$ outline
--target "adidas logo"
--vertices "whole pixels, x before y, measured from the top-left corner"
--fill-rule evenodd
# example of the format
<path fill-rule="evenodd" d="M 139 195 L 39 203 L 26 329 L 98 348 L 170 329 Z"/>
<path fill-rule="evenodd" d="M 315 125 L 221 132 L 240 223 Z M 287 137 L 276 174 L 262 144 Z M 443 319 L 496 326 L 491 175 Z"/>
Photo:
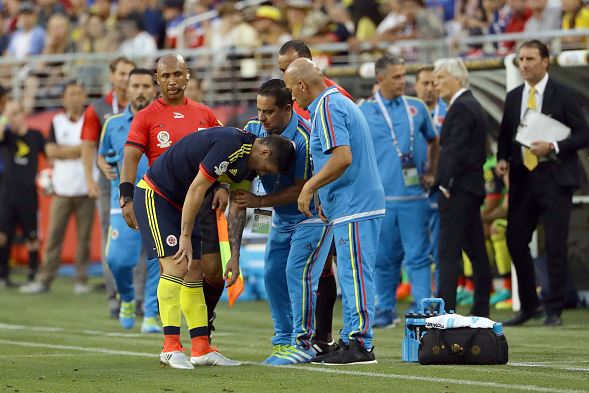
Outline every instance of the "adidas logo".
<path fill-rule="evenodd" d="M 237 172 L 238 174 L 238 169 L 229 169 L 229 172 L 234 176 L 236 176 Z"/>

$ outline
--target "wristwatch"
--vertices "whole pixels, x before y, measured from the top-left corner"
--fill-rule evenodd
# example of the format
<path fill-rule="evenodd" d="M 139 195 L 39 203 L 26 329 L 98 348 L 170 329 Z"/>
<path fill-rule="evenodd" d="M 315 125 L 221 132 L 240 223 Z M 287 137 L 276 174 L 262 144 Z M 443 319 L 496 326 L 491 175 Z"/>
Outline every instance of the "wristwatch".
<path fill-rule="evenodd" d="M 128 203 L 133 202 L 133 198 L 128 196 L 124 196 L 126 197 L 120 197 L 119 202 L 120 204 L 120 208 L 123 208 Z"/>
<path fill-rule="evenodd" d="M 222 182 L 220 182 L 218 187 L 227 190 L 225 191 L 229 191 L 230 187 L 230 184 Z"/>

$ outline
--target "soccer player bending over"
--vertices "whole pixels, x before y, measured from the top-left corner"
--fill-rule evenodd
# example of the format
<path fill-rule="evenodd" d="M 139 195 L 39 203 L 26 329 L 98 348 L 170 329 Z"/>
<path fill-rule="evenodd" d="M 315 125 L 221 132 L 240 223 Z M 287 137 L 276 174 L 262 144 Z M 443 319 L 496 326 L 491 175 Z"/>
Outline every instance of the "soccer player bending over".
<path fill-rule="evenodd" d="M 223 182 L 234 184 L 252 180 L 257 175 L 286 173 L 294 160 L 294 149 L 290 141 L 284 137 L 272 135 L 264 138 L 258 138 L 254 135 L 233 127 L 216 127 L 188 135 L 176 143 L 157 159 L 137 186 L 133 201 L 138 226 L 150 253 L 149 258 L 158 257 L 163 268 L 158 287 L 158 297 L 164 333 L 164 346 L 160 356 L 160 363 L 174 368 L 191 369 L 195 365 L 213 365 L 232 366 L 240 364 L 226 358 L 209 345 L 208 334 L 207 309 L 203 292 L 203 273 L 201 263 L 201 232 L 196 218 L 208 189 L 221 177 Z M 232 286 L 239 276 L 239 246 L 241 234 L 231 230 L 232 217 L 230 217 L 230 239 L 232 255 L 223 276 L 230 279 L 228 286 Z M 187 359 L 180 341 L 181 314 L 185 315 L 191 338 L 191 358 Z"/>

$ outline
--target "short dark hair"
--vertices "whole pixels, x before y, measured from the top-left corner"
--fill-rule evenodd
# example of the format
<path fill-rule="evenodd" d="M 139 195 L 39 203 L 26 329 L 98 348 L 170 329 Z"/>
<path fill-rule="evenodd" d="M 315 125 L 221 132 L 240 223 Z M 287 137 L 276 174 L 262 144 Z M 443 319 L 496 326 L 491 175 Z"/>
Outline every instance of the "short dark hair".
<path fill-rule="evenodd" d="M 301 40 L 290 40 L 283 44 L 279 50 L 279 54 L 282 55 L 286 54 L 289 50 L 293 50 L 302 58 L 306 58 L 312 60 L 311 52 L 308 46 Z"/>
<path fill-rule="evenodd" d="M 260 139 L 261 143 L 267 146 L 271 152 L 270 159 L 271 163 L 277 167 L 280 174 L 284 174 L 288 173 L 292 166 L 292 164 L 295 160 L 295 151 L 293 142 L 287 138 L 280 135 L 270 135 Z"/>
<path fill-rule="evenodd" d="M 69 87 L 74 87 L 72 86 L 79 87 L 85 90 L 85 86 L 84 85 L 81 81 L 72 79 L 65 82 L 63 85 L 62 95 L 65 95 L 65 93 Z"/>
<path fill-rule="evenodd" d="M 129 77 L 131 77 L 133 75 L 149 75 L 151 78 L 153 84 L 155 85 L 155 79 L 154 72 L 148 69 L 144 68 L 135 68 L 129 73 Z"/>
<path fill-rule="evenodd" d="M 389 54 L 385 54 L 375 62 L 375 76 L 382 72 L 386 71 L 389 65 L 404 65 L 405 63 L 404 59 L 398 56 L 391 55 Z"/>
<path fill-rule="evenodd" d="M 128 58 L 123 56 L 121 56 L 116 58 L 109 64 L 109 68 L 112 74 L 116 69 L 119 63 L 130 64 L 134 67 L 136 67 L 136 66 L 135 62 L 134 62 Z"/>
<path fill-rule="evenodd" d="M 523 48 L 535 48 L 539 51 L 541 58 L 545 59 L 549 59 L 550 55 L 548 46 L 543 42 L 539 40 L 535 39 L 531 40 L 529 40 L 524 42 L 519 46 L 518 51 L 522 49 Z"/>
<path fill-rule="evenodd" d="M 287 105 L 292 105 L 292 95 L 290 91 L 286 86 L 283 80 L 279 79 L 270 79 L 262 84 L 258 91 L 258 95 L 266 97 L 274 97 L 276 106 L 283 108 Z"/>
<path fill-rule="evenodd" d="M 422 72 L 433 72 L 434 70 L 434 66 L 432 65 L 426 65 L 418 68 L 415 74 L 415 78 L 417 83 L 419 80 L 419 78 Z"/>

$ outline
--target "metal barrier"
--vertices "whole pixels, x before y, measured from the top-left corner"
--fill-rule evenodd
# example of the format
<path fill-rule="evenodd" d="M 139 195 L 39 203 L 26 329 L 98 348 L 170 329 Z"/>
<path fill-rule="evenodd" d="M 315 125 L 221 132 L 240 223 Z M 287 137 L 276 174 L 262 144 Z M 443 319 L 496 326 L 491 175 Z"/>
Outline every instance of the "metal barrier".
<path fill-rule="evenodd" d="M 278 46 L 264 46 L 253 50 L 237 49 L 221 50 L 205 48 L 160 51 L 149 57 L 133 59 L 143 66 L 153 67 L 156 59 L 165 54 L 176 53 L 184 55 L 195 77 L 202 80 L 204 85 L 204 101 L 211 106 L 227 105 L 233 107 L 246 104 L 254 105 L 257 88 L 262 81 L 281 75 L 277 67 Z M 77 79 L 85 84 L 91 96 L 99 96 L 110 88 L 108 80 L 108 63 L 119 55 L 118 53 L 103 54 L 71 54 L 28 57 L 25 62 L 0 57 L 0 83 L 11 87 L 13 98 L 22 99 L 28 111 L 37 111 L 60 107 L 61 88 L 66 80 Z M 408 68 L 410 72 L 419 63 L 429 63 L 440 57 L 456 56 L 468 45 L 494 43 L 508 40 L 515 41 L 534 38 L 556 41 L 567 36 L 589 36 L 589 30 L 543 32 L 532 35 L 521 33 L 479 37 L 468 37 L 457 43 L 448 39 L 434 40 L 410 40 L 391 43 L 380 43 L 377 50 L 371 50 L 365 45 L 360 52 L 350 51 L 348 45 L 343 43 L 317 45 L 312 47 L 315 59 L 328 76 L 339 78 L 348 77 L 357 79 L 349 88 L 354 96 L 362 96 L 372 77 L 366 74 L 366 82 L 358 81 L 362 64 L 373 62 L 384 50 L 409 55 Z M 485 58 L 467 61 L 468 68 L 483 69 L 503 68 L 500 58 Z M 582 62 L 586 57 L 578 54 L 574 56 L 559 56 L 566 62 Z M 486 75 L 492 80 L 498 76 Z M 364 89 L 358 88 L 364 82 Z"/>

